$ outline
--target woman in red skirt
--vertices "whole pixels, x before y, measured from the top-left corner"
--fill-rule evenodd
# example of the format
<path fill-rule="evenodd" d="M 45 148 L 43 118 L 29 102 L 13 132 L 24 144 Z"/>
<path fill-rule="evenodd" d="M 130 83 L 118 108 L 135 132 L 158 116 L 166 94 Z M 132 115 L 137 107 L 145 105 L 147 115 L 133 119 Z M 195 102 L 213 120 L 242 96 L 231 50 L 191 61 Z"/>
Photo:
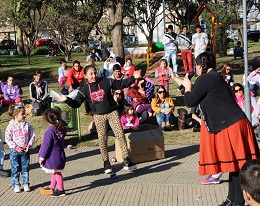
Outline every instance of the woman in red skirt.
<path fill-rule="evenodd" d="M 227 199 L 220 206 L 237 205 L 244 205 L 244 200 L 239 181 L 239 172 L 244 163 L 249 160 L 259 158 L 259 150 L 252 127 L 244 113 L 237 104 L 233 97 L 232 91 L 221 76 L 215 71 L 216 63 L 214 56 L 210 52 L 205 52 L 196 57 L 196 72 L 198 77 L 191 91 L 191 82 L 187 77 L 182 81 L 185 91 L 184 99 L 186 106 L 190 107 L 198 105 L 202 112 L 201 137 L 200 142 L 199 169 L 199 175 L 205 175 L 216 174 L 220 172 L 229 172 L 229 187 Z"/>

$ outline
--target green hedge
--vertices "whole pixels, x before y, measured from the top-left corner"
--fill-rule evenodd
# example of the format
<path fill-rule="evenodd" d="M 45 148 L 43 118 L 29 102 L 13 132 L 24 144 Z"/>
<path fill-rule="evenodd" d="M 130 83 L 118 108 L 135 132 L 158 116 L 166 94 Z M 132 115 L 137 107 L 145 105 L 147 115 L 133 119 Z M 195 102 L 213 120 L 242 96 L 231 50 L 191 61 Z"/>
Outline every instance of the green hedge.
<path fill-rule="evenodd" d="M 31 55 L 48 55 L 49 51 L 49 49 L 50 48 L 46 47 L 40 46 L 42 47 L 37 47 L 37 48 L 31 51 Z"/>

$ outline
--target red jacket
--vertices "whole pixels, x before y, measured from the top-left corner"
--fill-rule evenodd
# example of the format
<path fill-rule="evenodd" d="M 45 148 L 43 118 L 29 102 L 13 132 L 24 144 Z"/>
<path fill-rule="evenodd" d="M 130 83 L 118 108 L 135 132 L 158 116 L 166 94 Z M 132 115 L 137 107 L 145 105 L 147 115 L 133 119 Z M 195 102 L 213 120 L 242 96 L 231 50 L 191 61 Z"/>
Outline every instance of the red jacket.
<path fill-rule="evenodd" d="M 66 84 L 69 86 L 71 86 L 75 84 L 79 84 L 83 79 L 84 81 L 84 68 L 82 67 L 79 68 L 79 71 L 77 71 L 73 68 L 75 67 L 73 67 L 69 70 L 67 80 L 66 79 Z"/>
<path fill-rule="evenodd" d="M 169 81 L 171 75 L 168 67 L 163 69 L 164 68 L 158 67 L 156 70 L 156 72 L 158 76 L 158 81 Z"/>

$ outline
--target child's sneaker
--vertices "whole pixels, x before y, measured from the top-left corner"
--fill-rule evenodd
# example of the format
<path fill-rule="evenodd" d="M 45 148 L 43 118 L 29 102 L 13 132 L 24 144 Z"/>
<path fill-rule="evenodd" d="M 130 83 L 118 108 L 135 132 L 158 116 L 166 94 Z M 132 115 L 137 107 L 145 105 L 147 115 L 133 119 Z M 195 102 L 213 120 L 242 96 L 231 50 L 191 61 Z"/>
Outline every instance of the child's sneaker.
<path fill-rule="evenodd" d="M 54 191 L 53 192 L 52 197 L 61 197 L 66 195 L 65 192 L 65 190 L 61 191 L 60 190 L 56 190 Z"/>
<path fill-rule="evenodd" d="M 123 169 L 126 170 L 133 170 L 137 169 L 137 166 L 133 163 L 131 161 L 128 156 L 127 158 L 125 158 L 123 162 L 124 164 L 124 165 Z"/>
<path fill-rule="evenodd" d="M 14 188 L 14 192 L 17 193 L 21 192 L 20 186 L 18 185 L 17 184 Z"/>
<path fill-rule="evenodd" d="M 29 186 L 30 185 L 27 184 L 23 185 L 23 189 L 25 192 L 29 192 L 30 190 Z"/>
<path fill-rule="evenodd" d="M 106 160 L 105 162 L 104 160 L 104 171 L 107 175 L 108 174 L 112 172 L 112 167 L 109 161 L 110 160 Z"/>
<path fill-rule="evenodd" d="M 48 187 L 44 188 L 39 188 L 41 194 L 46 195 L 52 195 L 53 193 L 53 189 L 52 189 Z"/>
<path fill-rule="evenodd" d="M 220 182 L 219 178 L 213 178 L 210 174 L 208 177 L 200 181 L 200 183 L 204 185 L 213 184 L 219 184 Z"/>

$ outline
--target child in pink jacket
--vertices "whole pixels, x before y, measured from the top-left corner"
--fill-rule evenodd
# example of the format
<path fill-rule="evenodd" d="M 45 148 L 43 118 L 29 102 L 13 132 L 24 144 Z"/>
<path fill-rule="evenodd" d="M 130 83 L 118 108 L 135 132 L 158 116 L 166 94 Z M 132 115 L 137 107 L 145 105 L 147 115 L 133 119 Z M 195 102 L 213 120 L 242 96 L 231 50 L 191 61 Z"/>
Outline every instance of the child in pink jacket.
<path fill-rule="evenodd" d="M 167 67 L 167 61 L 165 59 L 161 59 L 160 62 L 160 66 L 156 69 L 155 73 L 155 77 L 156 77 L 158 81 L 158 85 L 160 85 L 164 86 L 164 87 L 168 93 L 169 91 L 169 82 L 171 75 L 171 70 L 173 70 L 169 67 Z"/>
<path fill-rule="evenodd" d="M 123 129 L 127 129 L 131 128 L 136 127 L 139 125 L 139 121 L 138 117 L 134 114 L 134 109 L 132 105 L 130 104 L 126 104 L 124 108 L 123 114 L 121 118 L 121 124 L 123 128 Z"/>

